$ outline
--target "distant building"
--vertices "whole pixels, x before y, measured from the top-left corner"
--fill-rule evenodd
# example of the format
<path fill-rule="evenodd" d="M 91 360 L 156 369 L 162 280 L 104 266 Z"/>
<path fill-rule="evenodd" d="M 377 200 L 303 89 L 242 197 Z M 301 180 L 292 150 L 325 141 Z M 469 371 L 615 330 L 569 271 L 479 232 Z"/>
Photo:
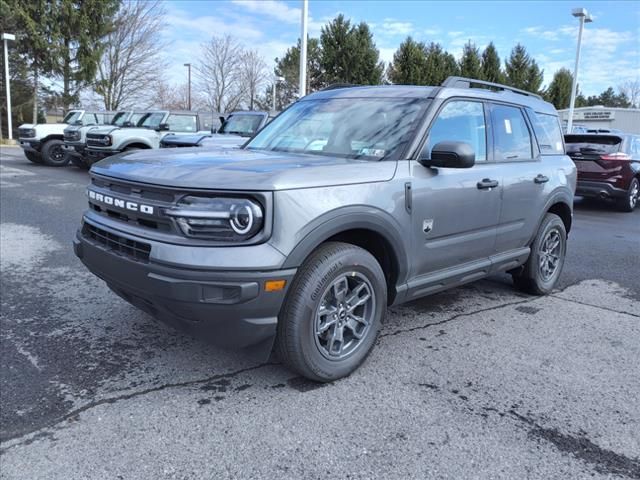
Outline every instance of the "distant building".
<path fill-rule="evenodd" d="M 628 108 L 612 108 L 600 106 L 593 106 L 591 107 L 582 107 L 574 109 L 573 122 L 574 126 L 581 126 L 587 129 L 598 129 L 617 130 L 628 133 L 640 134 L 640 109 Z M 560 117 L 563 127 L 568 123 L 568 109 L 559 111 Z"/>

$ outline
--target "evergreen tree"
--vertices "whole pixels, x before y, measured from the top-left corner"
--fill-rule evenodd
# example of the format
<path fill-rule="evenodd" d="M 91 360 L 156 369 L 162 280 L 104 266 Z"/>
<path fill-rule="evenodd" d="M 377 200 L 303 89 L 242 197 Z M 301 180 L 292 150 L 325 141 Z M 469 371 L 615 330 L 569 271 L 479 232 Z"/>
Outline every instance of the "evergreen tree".
<path fill-rule="evenodd" d="M 444 50 L 440 44 L 431 42 L 426 48 L 426 75 L 424 79 L 424 85 L 440 86 L 447 77 L 452 76 L 459 75 L 458 65 L 454 56 Z"/>
<path fill-rule="evenodd" d="M 400 45 L 394 54 L 393 61 L 389 66 L 387 75 L 390 81 L 395 84 L 426 85 L 427 69 L 427 60 L 424 43 L 414 41 L 409 35 Z"/>
<path fill-rule="evenodd" d="M 470 40 L 463 46 L 463 53 L 459 63 L 460 75 L 467 78 L 478 79 L 481 77 L 481 60 L 478 48 Z"/>
<path fill-rule="evenodd" d="M 299 39 L 297 45 L 290 47 L 282 58 L 276 58 L 274 72 L 275 76 L 284 78 L 284 81 L 278 83 L 276 91 L 276 105 L 277 109 L 282 109 L 297 99 L 299 87 L 300 41 Z M 307 91 L 310 93 L 318 90 L 324 87 L 322 76 L 322 71 L 320 66 L 321 56 L 321 52 L 319 40 L 315 38 L 309 38 L 307 44 Z M 271 110 L 273 85 L 271 84 L 265 89 L 265 97 L 262 103 Z"/>
<path fill-rule="evenodd" d="M 346 83 L 372 85 L 381 83 L 384 66 L 379 60 L 379 52 L 376 47 L 371 33 L 367 24 L 363 22 L 356 26 L 352 25 L 341 13 L 331 22 L 322 28 L 320 40 L 321 48 L 321 57 L 320 66 L 323 72 L 325 84 Z"/>
<path fill-rule="evenodd" d="M 570 71 L 565 68 L 561 68 L 560 70 L 556 71 L 552 80 L 544 94 L 544 98 L 555 106 L 556 109 L 565 109 L 569 107 L 570 102 L 572 81 L 573 77 Z"/>
<path fill-rule="evenodd" d="M 509 58 L 505 63 L 506 82 L 510 85 L 517 88 L 526 89 L 529 85 L 529 77 L 531 73 L 531 60 L 524 46 L 517 44 L 512 50 Z"/>
<path fill-rule="evenodd" d="M 482 54 L 481 65 L 481 74 L 480 78 L 483 80 L 496 83 L 504 83 L 505 79 L 501 68 L 501 64 L 499 56 L 494 44 L 491 42 L 484 50 Z"/>
<path fill-rule="evenodd" d="M 531 62 L 528 71 L 528 75 L 527 80 L 525 86 L 525 90 L 536 94 L 540 93 L 541 85 L 542 87 L 543 77 L 544 71 L 541 71 L 535 60 L 531 59 Z"/>

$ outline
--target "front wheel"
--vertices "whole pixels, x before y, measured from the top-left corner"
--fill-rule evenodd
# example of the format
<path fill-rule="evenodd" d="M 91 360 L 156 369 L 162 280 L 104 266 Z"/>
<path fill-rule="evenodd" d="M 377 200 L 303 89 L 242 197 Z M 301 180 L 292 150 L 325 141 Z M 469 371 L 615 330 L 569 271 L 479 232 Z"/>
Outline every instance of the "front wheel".
<path fill-rule="evenodd" d="M 626 212 L 632 212 L 636 207 L 640 198 L 640 182 L 637 178 L 633 178 L 627 191 L 626 195 L 618 201 L 618 207 L 621 211 Z"/>
<path fill-rule="evenodd" d="M 66 166 L 69 162 L 69 158 L 63 148 L 63 141 L 56 139 L 46 141 L 42 148 L 42 156 L 44 164 L 50 166 Z"/>
<path fill-rule="evenodd" d="M 537 295 L 545 295 L 552 291 L 559 278 L 564 264 L 566 253 L 566 241 L 567 237 L 565 225 L 559 216 L 547 212 L 540 226 L 537 234 L 531 246 L 531 253 L 522 270 L 512 274 L 515 286 L 522 291 Z"/>
<path fill-rule="evenodd" d="M 366 359 L 374 344 L 386 312 L 387 298 L 387 286 L 383 271 L 376 259 L 364 249 L 346 243 L 330 242 L 320 246 L 302 265 L 289 290 L 279 319 L 276 341 L 276 352 L 285 365 L 304 376 L 315 381 L 328 382 L 349 375 Z"/>

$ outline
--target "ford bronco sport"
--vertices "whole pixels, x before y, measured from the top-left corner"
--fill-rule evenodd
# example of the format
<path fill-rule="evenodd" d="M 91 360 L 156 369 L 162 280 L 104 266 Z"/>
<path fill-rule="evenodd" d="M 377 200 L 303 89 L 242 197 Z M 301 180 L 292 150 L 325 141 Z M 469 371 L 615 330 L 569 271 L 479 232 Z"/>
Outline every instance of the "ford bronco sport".
<path fill-rule="evenodd" d="M 576 167 L 566 155 L 556 109 L 536 95 L 496 84 L 452 77 L 440 87 L 378 86 L 331 89 L 308 95 L 289 107 L 241 149 L 138 152 L 112 157 L 92 166 L 87 209 L 74 242 L 75 254 L 119 296 L 153 316 L 202 338 L 228 346 L 249 347 L 267 357 L 274 347 L 284 364 L 313 380 L 329 381 L 348 375 L 362 363 L 376 341 L 387 307 L 501 272 L 510 272 L 517 287 L 537 295 L 552 291 L 564 264 L 576 179 Z"/>

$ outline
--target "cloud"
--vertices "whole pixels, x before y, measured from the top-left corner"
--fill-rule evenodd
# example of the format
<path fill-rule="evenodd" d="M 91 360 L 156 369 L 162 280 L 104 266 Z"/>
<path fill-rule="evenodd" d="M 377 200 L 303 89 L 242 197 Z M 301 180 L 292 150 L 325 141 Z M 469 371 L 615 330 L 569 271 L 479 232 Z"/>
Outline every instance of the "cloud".
<path fill-rule="evenodd" d="M 392 36 L 405 36 L 409 35 L 413 32 L 414 28 L 413 24 L 411 22 L 401 21 L 391 18 L 385 18 L 382 24 L 383 35 Z"/>
<path fill-rule="evenodd" d="M 301 8 L 289 7 L 284 1 L 272 0 L 232 0 L 233 4 L 243 7 L 253 13 L 273 18 L 280 21 L 291 24 L 299 24 L 301 19 L 302 13 Z"/>

